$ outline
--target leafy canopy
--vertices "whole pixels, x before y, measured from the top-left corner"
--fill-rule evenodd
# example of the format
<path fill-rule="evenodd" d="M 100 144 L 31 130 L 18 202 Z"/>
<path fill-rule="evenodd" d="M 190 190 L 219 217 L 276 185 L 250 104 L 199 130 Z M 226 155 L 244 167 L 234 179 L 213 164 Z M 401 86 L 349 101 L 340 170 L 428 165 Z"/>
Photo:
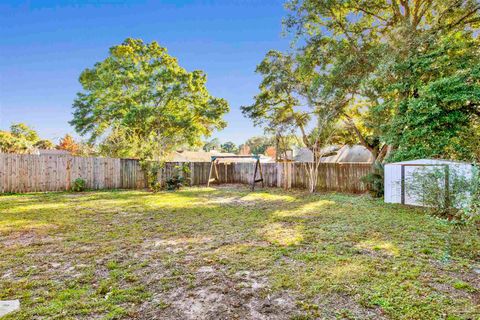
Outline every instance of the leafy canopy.
<path fill-rule="evenodd" d="M 222 152 L 233 153 L 237 153 L 239 150 L 238 146 L 233 142 L 229 141 L 225 142 L 226 143 L 221 144 L 221 148 Z"/>
<path fill-rule="evenodd" d="M 316 72 L 310 68 L 304 68 L 301 59 L 301 55 L 285 54 L 273 50 L 268 52 L 263 60 L 257 67 L 256 72 L 262 76 L 262 81 L 259 87 L 260 92 L 254 97 L 254 103 L 241 108 L 244 115 L 250 118 L 255 125 L 263 126 L 267 132 L 282 140 L 290 136 L 301 136 L 299 142 L 318 154 L 321 148 L 333 135 L 337 110 L 320 99 L 316 90 L 312 90 L 312 86 L 315 80 Z"/>
<path fill-rule="evenodd" d="M 274 146 L 274 142 L 272 138 L 271 137 L 261 136 L 256 136 L 249 138 L 245 143 L 249 148 L 250 152 L 253 154 L 265 154 L 266 149 L 270 146 Z"/>
<path fill-rule="evenodd" d="M 37 149 L 53 149 L 53 143 L 49 140 L 41 140 L 37 132 L 33 129 L 27 125 L 23 123 L 15 123 L 10 126 L 10 131 L 0 131 L 0 152 L 13 153 L 31 153 Z"/>
<path fill-rule="evenodd" d="M 439 156 L 454 158 L 472 156 L 473 150 L 460 154 L 449 152 L 457 147 L 454 140 L 449 138 L 455 136 L 471 136 L 469 143 L 477 137 L 470 135 L 473 129 L 478 131 L 478 120 L 479 108 L 472 96 L 476 90 L 475 76 L 465 77 L 468 72 L 474 72 L 474 60 L 467 57 L 478 54 L 479 2 L 470 0 L 463 1 L 453 0 L 398 1 L 374 0 L 292 0 L 287 5 L 291 12 L 284 25 L 300 39 L 297 53 L 304 69 L 312 70 L 316 73 L 310 87 L 322 102 L 335 108 L 363 144 L 374 152 L 378 152 L 383 145 L 388 144 L 394 151 L 391 158 L 399 159 Z M 462 90 L 470 91 L 470 101 L 446 88 L 457 88 L 461 80 L 467 81 Z M 466 56 L 464 63 L 448 63 L 443 57 Z M 422 152 L 410 153 L 402 152 L 409 148 L 413 149 L 422 145 L 426 145 Z M 424 111 L 430 107 L 431 112 L 419 112 L 412 106 L 421 104 Z M 428 115 L 441 114 L 440 120 L 424 118 Z M 430 147 L 442 140 L 447 142 L 443 147 Z M 427 71 L 429 64 L 435 66 L 435 72 Z M 462 49 L 446 48 L 451 44 Z M 457 121 L 461 124 L 453 126 L 447 125 Z M 433 92 L 443 87 L 434 97 Z M 435 128 L 431 127 L 432 122 L 438 123 Z M 436 114 L 434 108 L 443 110 Z M 466 109 L 460 112 L 459 105 Z M 449 108 L 457 109 L 454 114 Z M 409 135 L 405 140 L 401 135 Z"/>
<path fill-rule="evenodd" d="M 376 108 L 376 112 L 389 113 L 393 115 L 388 123 L 382 126 L 385 141 L 397 148 L 390 158 L 391 161 L 406 159 L 419 158 L 427 156 L 432 157 L 460 159 L 474 161 L 478 156 L 480 136 L 480 67 L 477 63 L 480 59 L 478 40 L 465 37 L 458 32 L 451 36 L 443 38 L 439 43 L 432 44 L 429 50 L 417 52 L 403 62 L 396 65 L 398 73 L 409 73 L 389 88 L 390 92 L 401 89 L 413 93 L 407 95 L 399 101 L 389 100 Z"/>
<path fill-rule="evenodd" d="M 68 151 L 73 154 L 77 154 L 79 152 L 80 148 L 79 144 L 77 143 L 71 135 L 67 134 L 62 138 L 61 138 L 57 146 L 58 151 L 59 150 L 63 150 Z"/>
<path fill-rule="evenodd" d="M 223 128 L 226 124 L 222 117 L 229 109 L 228 103 L 223 99 L 211 96 L 206 87 L 206 75 L 200 70 L 189 72 L 179 65 L 177 59 L 168 54 L 166 48 L 161 47 L 157 42 L 145 43 L 141 40 L 128 38 L 120 45 L 112 47 L 107 58 L 82 72 L 80 79 L 83 91 L 78 93 L 74 103 L 74 117 L 71 123 L 81 135 L 89 135 L 91 141 L 113 135 L 114 139 L 109 139 L 109 143 L 121 140 L 120 146 L 128 150 L 123 151 L 142 158 L 159 158 L 181 144 L 198 145 L 201 141 L 201 137 L 210 135 L 213 130 Z"/>
<path fill-rule="evenodd" d="M 218 138 L 214 138 L 206 142 L 205 140 L 205 142 L 203 146 L 203 150 L 207 152 L 214 150 L 215 150 L 219 151 L 221 148 L 221 144 L 219 139 Z"/>

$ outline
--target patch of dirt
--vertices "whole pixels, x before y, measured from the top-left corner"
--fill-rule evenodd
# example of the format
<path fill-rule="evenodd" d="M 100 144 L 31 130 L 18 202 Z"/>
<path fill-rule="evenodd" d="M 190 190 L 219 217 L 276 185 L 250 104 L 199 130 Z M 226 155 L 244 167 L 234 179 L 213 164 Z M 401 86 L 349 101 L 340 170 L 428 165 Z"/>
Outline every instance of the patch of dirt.
<path fill-rule="evenodd" d="M 251 189 L 251 185 L 239 184 L 231 184 L 223 183 L 221 184 L 215 184 L 211 185 L 211 187 L 219 190 L 234 191 L 250 191 Z M 256 190 L 258 190 L 258 186 L 256 186 Z"/>
<path fill-rule="evenodd" d="M 259 204 L 252 201 L 247 201 L 243 199 L 241 198 L 243 197 L 235 197 L 231 196 L 233 197 L 212 197 L 209 201 L 208 199 L 207 204 L 227 205 L 236 206 L 238 205 L 243 206 L 248 206 L 252 207 L 257 205 Z"/>
<path fill-rule="evenodd" d="M 453 281 L 457 281 L 459 280 L 468 284 L 474 290 L 466 289 L 458 289 L 454 287 L 452 283 L 435 281 L 434 279 L 430 279 L 430 275 L 426 274 L 421 275 L 426 279 L 425 281 L 429 286 L 440 292 L 446 293 L 448 295 L 457 299 L 470 299 L 474 305 L 480 305 L 480 276 L 475 272 L 474 268 L 470 270 L 450 270 L 447 265 L 445 265 L 438 261 L 431 261 L 432 264 L 436 266 L 437 272 L 437 276 L 442 276 Z"/>
<path fill-rule="evenodd" d="M 452 297 L 455 297 L 456 299 L 463 298 L 469 298 L 470 296 L 468 293 L 462 290 L 455 289 L 451 284 L 434 281 L 430 281 L 427 286 L 429 286 L 437 291 L 445 293 Z"/>
<path fill-rule="evenodd" d="M 187 320 L 208 319 L 290 319 L 296 312 L 296 300 L 293 295 L 287 292 L 273 293 L 269 291 L 266 277 L 258 273 L 247 271 L 239 272 L 230 276 L 217 266 L 201 266 L 196 270 L 194 283 L 188 286 L 182 285 L 166 292 L 159 293 L 150 301 L 145 303 L 140 313 L 144 318 L 155 319 L 183 319 Z M 158 307 L 159 303 L 162 307 Z"/>
<path fill-rule="evenodd" d="M 374 320 L 388 319 L 388 317 L 384 314 L 380 308 L 366 308 L 358 303 L 354 297 L 345 294 L 337 293 L 332 293 L 328 295 L 318 297 L 314 302 L 318 307 L 318 312 L 321 319 L 376 319 Z"/>
<path fill-rule="evenodd" d="M 167 252 L 176 253 L 183 251 L 187 251 L 191 252 L 204 249 L 206 249 L 201 247 L 211 245 L 212 239 L 208 237 L 192 237 L 190 238 L 184 237 L 182 238 L 173 238 L 167 239 L 155 238 L 146 240 L 142 245 L 145 253 L 150 252 L 156 250 L 163 250 Z"/>
<path fill-rule="evenodd" d="M 362 249 L 357 249 L 356 253 L 359 254 L 368 256 L 373 258 L 384 259 L 389 259 L 394 258 L 394 255 L 390 253 L 383 250 L 376 250 L 368 248 L 360 248 Z"/>
<path fill-rule="evenodd" d="M 45 235 L 40 234 L 33 231 L 27 232 L 19 232 L 10 234 L 6 237 L 2 239 L 0 236 L 0 247 L 3 246 L 7 248 L 16 247 L 23 247 L 35 245 L 43 245 L 51 243 L 55 241 L 61 240 L 61 238 L 55 238 Z"/>
<path fill-rule="evenodd" d="M 433 260 L 429 262 L 436 267 L 438 271 L 439 271 L 443 274 L 455 279 L 458 279 L 468 283 L 473 287 L 480 293 L 480 276 L 475 270 L 474 266 L 469 270 L 450 270 L 447 265 L 445 265 L 438 261 Z"/>

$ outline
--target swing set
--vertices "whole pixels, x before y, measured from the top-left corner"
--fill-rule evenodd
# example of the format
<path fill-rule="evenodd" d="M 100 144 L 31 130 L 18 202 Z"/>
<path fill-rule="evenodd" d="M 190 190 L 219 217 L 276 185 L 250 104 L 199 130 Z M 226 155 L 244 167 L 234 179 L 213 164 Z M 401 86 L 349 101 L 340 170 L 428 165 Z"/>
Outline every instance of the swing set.
<path fill-rule="evenodd" d="M 255 166 L 254 173 L 251 186 L 251 190 L 254 191 L 256 183 L 261 182 L 263 188 L 264 187 L 264 183 L 262 169 L 260 163 L 260 156 L 256 155 L 240 155 L 236 156 L 211 156 L 211 163 L 209 172 L 209 176 L 207 184 L 208 188 L 212 182 L 216 182 L 220 183 L 218 164 L 220 159 L 255 159 Z M 259 173 L 259 177 L 257 180 L 257 173 Z"/>

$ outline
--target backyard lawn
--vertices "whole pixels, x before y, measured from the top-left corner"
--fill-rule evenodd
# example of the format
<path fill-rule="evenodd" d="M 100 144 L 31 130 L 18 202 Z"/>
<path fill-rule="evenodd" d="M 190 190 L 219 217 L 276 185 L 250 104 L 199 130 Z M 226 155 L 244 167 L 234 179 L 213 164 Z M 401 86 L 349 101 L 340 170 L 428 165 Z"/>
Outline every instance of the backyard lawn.
<path fill-rule="evenodd" d="M 151 193 L 140 191 L 29 194 L 0 196 L 0 300 L 20 299 L 21 311 L 8 315 L 4 319 L 104 319 L 333 319 L 480 319 L 480 241 L 478 231 L 471 229 L 451 230 L 451 226 L 416 209 L 387 204 L 369 197 L 334 194 L 312 195 L 303 192 L 268 189 L 252 193 L 245 187 L 228 186 L 219 188 L 189 188 L 176 192 Z"/>

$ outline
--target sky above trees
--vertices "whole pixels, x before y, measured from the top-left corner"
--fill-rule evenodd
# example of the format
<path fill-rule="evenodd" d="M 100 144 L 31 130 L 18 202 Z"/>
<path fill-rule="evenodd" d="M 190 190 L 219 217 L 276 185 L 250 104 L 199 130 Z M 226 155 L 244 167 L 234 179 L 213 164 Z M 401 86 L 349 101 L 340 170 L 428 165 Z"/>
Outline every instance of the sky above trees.
<path fill-rule="evenodd" d="M 261 79 L 253 71 L 269 49 L 288 50 L 290 40 L 281 36 L 282 28 L 281 21 L 286 15 L 282 0 L 221 0 L 209 1 L 167 0 L 161 4 L 147 1 L 109 1 L 101 5 L 87 4 L 83 1 L 32 1 L 28 4 L 22 4 L 17 1 L 3 1 L 0 5 L 0 35 L 2 39 L 0 46 L 0 129 L 7 129 L 12 122 L 24 122 L 34 127 L 42 137 L 56 140 L 66 133 L 75 133 L 68 123 L 72 118 L 72 103 L 80 87 L 78 77 L 84 69 L 105 58 L 108 54 L 108 49 L 129 37 L 140 38 L 148 42 L 155 40 L 168 49 L 170 54 L 178 58 L 181 65 L 189 70 L 202 69 L 208 76 L 207 87 L 213 95 L 227 99 L 232 111 L 224 118 L 228 123 L 227 128 L 215 134 L 221 141 L 232 141 L 238 144 L 250 137 L 262 133 L 262 129 L 253 127 L 252 122 L 241 115 L 240 106 L 250 104 Z"/>

